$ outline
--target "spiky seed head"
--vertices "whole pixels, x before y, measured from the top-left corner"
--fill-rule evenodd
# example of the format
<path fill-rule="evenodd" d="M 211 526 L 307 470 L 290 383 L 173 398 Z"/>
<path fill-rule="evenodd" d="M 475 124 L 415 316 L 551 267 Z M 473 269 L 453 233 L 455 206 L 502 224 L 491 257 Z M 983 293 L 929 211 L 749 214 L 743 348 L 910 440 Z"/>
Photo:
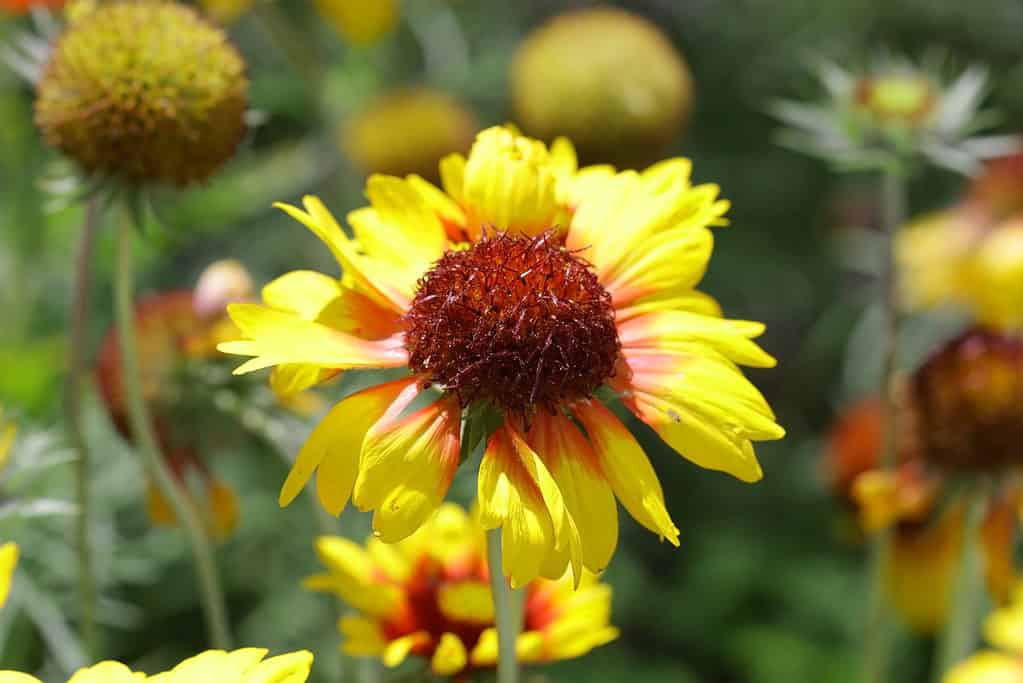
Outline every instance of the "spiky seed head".
<path fill-rule="evenodd" d="M 180 186 L 206 179 L 231 157 L 244 134 L 248 86 L 243 59 L 221 30 L 207 22 L 193 9 L 167 0 L 123 0 L 104 4 L 72 24 L 58 40 L 36 90 L 35 119 L 46 141 L 75 160 L 85 171 L 114 177 L 134 186 L 156 183 Z"/>
<path fill-rule="evenodd" d="M 528 134 L 549 140 L 562 134 L 572 140 L 585 162 L 614 162 L 624 167 L 649 164 L 682 130 L 692 107 L 692 81 L 686 62 L 663 33 L 649 21 L 620 9 L 598 7 L 561 14 L 538 28 L 522 44 L 515 57 L 511 75 L 513 103 L 518 122 Z"/>

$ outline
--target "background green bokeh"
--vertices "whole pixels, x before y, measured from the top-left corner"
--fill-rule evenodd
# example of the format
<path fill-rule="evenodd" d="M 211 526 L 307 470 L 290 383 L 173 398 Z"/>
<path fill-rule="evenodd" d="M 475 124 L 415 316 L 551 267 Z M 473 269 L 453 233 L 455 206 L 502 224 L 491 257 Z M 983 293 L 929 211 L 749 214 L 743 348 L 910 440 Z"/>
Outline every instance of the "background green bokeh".
<path fill-rule="evenodd" d="M 773 98 L 811 96 L 816 92 L 808 65 L 825 56 L 855 66 L 878 54 L 944 50 L 954 64 L 987 64 L 1004 133 L 1023 125 L 1023 4 L 1012 0 L 647 0 L 622 4 L 656 23 L 688 60 L 696 86 L 693 117 L 670 151 L 692 158 L 697 182 L 717 182 L 732 203 L 731 226 L 717 233 L 717 247 L 703 289 L 720 299 L 728 316 L 767 322 L 763 345 L 779 359 L 778 368 L 748 373 L 770 400 L 789 437 L 758 448 L 766 478 L 753 487 L 687 463 L 637 427 L 663 483 L 670 511 L 681 530 L 681 549 L 662 544 L 624 516 L 620 546 L 606 577 L 615 589 L 614 618 L 622 639 L 579 660 L 535 670 L 549 681 L 686 681 L 776 683 L 854 680 L 866 601 L 864 552 L 843 509 L 829 496 L 821 466 L 822 435 L 841 406 L 876 386 L 878 315 L 872 307 L 876 180 L 869 176 L 839 177 L 821 163 L 775 145 L 776 123 L 764 112 Z M 229 31 L 250 63 L 253 107 L 266 117 L 228 168 L 204 188 L 155 196 L 138 275 L 143 291 L 190 286 L 207 263 L 228 256 L 244 261 L 259 283 L 298 267 L 334 272 L 329 253 L 302 228 L 269 205 L 316 192 L 339 215 L 362 204 L 363 177 L 339 154 L 335 133 L 338 121 L 376 94 L 398 84 L 428 84 L 447 89 L 475 108 L 483 125 L 509 121 L 508 70 L 515 47 L 529 29 L 553 14 L 585 3 L 407 0 L 398 30 L 370 48 L 349 48 L 302 2 L 280 2 L 286 41 L 274 40 L 260 15 L 243 16 Z M 0 402 L 22 425 L 14 470 L 4 478 L 5 493 L 70 500 L 72 487 L 61 430 L 60 396 L 66 345 L 64 331 L 74 240 L 83 214 L 77 206 L 61 208 L 43 182 L 67 171 L 54 152 L 44 149 L 32 124 L 30 89 L 0 68 Z M 305 498 L 281 512 L 275 498 L 287 466 L 264 439 L 218 451 L 213 466 L 242 494 L 242 527 L 218 550 L 238 641 L 282 649 L 315 648 L 314 682 L 372 680 L 375 670 L 337 655 L 336 607 L 327 597 L 304 592 L 299 580 L 316 568 L 311 542 L 322 524 Z M 150 529 L 142 507 L 143 477 L 93 395 L 88 403 L 88 434 L 97 454 L 96 488 L 102 509 L 94 536 L 103 589 L 106 654 L 151 671 L 205 647 L 186 546 L 177 531 Z M 21 588 L 38 592 L 33 620 L 18 600 L 0 615 L 1 663 L 58 681 L 76 646 L 54 615 L 74 615 L 74 563 L 69 516 L 26 517 L 0 514 L 0 534 L 22 541 Z M 111 320 L 111 224 L 100 243 L 90 340 L 94 349 Z M 937 170 L 916 179 L 910 189 L 913 213 L 954 202 L 963 181 Z M 953 317 L 909 320 L 904 365 L 961 324 Z M 925 680 L 929 642 L 900 631 L 895 655 L 899 681 Z M 454 21 L 472 58 L 454 66 L 430 43 L 436 12 Z M 368 520 L 349 508 L 338 528 L 362 538 L 368 531 Z M 309 425 L 294 424 L 277 444 L 292 453 Z M 0 24 L 0 40 L 9 43 L 29 22 L 16 18 Z M 296 64 L 322 69 L 321 93 Z M 326 392 L 336 397 L 354 388 L 348 379 Z M 401 671 L 413 680 L 419 670 L 412 664 Z"/>

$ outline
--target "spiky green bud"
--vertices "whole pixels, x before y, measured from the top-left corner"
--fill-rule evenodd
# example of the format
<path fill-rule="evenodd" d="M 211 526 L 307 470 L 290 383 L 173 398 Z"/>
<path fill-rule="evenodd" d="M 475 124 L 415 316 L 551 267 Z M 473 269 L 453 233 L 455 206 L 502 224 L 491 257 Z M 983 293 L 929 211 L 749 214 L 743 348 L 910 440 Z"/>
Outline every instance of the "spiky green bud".
<path fill-rule="evenodd" d="M 167 183 L 179 186 L 206 179 L 231 156 L 244 135 L 248 85 L 244 61 L 223 32 L 200 17 L 193 9 L 165 0 L 125 0 L 104 4 L 71 25 L 57 42 L 37 88 L 35 119 L 46 141 L 79 163 L 88 172 L 114 177 L 135 186 L 153 183 Z"/>

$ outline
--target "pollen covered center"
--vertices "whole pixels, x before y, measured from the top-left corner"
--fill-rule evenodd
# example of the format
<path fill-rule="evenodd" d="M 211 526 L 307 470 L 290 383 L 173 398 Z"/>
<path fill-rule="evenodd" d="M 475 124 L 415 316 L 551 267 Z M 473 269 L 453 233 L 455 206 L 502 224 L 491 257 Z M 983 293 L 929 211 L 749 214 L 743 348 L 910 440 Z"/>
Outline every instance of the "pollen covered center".
<path fill-rule="evenodd" d="M 550 231 L 534 237 L 518 237 L 498 232 L 485 237 L 467 250 L 447 252 L 421 280 L 407 317 L 406 344 L 412 370 L 457 395 L 463 407 L 477 400 L 488 401 L 523 416 L 537 406 L 552 409 L 560 403 L 589 396 L 612 375 L 620 350 L 611 299 L 585 261 L 563 248 Z"/>

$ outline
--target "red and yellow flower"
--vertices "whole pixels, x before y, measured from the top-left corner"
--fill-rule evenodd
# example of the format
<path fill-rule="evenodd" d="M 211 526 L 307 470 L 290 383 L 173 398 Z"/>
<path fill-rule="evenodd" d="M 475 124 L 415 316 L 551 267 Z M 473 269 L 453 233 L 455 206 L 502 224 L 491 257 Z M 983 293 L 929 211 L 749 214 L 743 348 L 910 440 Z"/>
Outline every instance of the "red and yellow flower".
<path fill-rule="evenodd" d="M 550 148 L 504 127 L 481 132 L 468 157 L 450 155 L 441 162 L 442 190 L 418 177 L 371 176 L 366 187 L 370 205 L 347 215 L 355 237 L 349 237 L 319 199 L 306 196 L 303 208 L 278 205 L 319 237 L 333 253 L 344 273 L 340 279 L 308 271 L 289 272 L 263 289 L 263 304 L 237 304 L 228 308 L 244 339 L 220 345 L 225 352 L 252 357 L 236 373 L 274 367 L 271 384 L 286 395 L 348 369 L 407 368 L 409 375 L 359 392 L 338 403 L 312 433 L 281 490 L 280 503 L 288 505 L 316 472 L 319 498 L 328 511 L 338 515 L 351 497 L 359 509 L 375 511 L 372 527 L 384 542 L 398 542 L 418 529 L 440 505 L 463 455 L 476 445 L 470 438 L 462 445 L 463 417 L 474 435 L 480 423 L 490 422 L 478 478 L 479 517 L 485 529 L 502 529 L 505 572 L 518 587 L 539 576 L 559 579 L 570 563 L 577 581 L 584 567 L 596 573 L 606 568 L 618 540 L 616 497 L 639 523 L 677 546 L 679 537 L 651 463 L 622 420 L 596 396 L 604 390 L 690 461 L 752 483 L 763 476 L 751 443 L 784 435 L 765 399 L 738 369 L 738 364 L 769 368 L 775 361 L 751 340 L 765 329 L 761 323 L 724 319 L 715 300 L 696 290 L 714 246 L 711 227 L 723 225 L 727 205 L 714 185 L 691 185 L 689 160 L 670 159 L 640 173 L 603 167 L 578 169 L 571 144 L 559 139 Z"/>
<path fill-rule="evenodd" d="M 388 667 L 399 666 L 410 654 L 430 660 L 433 672 L 441 676 L 461 677 L 476 669 L 494 668 L 497 658 L 497 639 L 484 532 L 477 520 L 455 504 L 443 503 L 434 517 L 413 534 L 393 546 L 371 537 L 364 547 L 340 537 L 320 537 L 315 548 L 328 572 L 306 579 L 307 588 L 335 593 L 359 613 L 342 618 L 338 625 L 345 638 L 341 648 L 350 655 L 380 657 Z M 558 581 L 536 580 L 525 586 L 524 628 L 516 643 L 521 662 L 536 663 L 577 657 L 616 638 L 618 631 L 610 624 L 611 588 L 587 573 L 579 590 L 574 590 L 569 575 Z"/>
<path fill-rule="evenodd" d="M 946 305 L 956 305 L 966 309 L 981 323 L 1003 329 L 1023 329 L 1023 154 L 992 161 L 984 172 L 972 185 L 963 201 L 957 207 L 923 216 L 904 228 L 896 240 L 903 292 L 907 305 L 913 308 L 928 309 Z"/>
<path fill-rule="evenodd" d="M 981 476 L 997 475 L 998 486 L 988 500 L 980 534 L 988 590 L 994 600 L 1004 601 L 1016 576 L 1011 545 L 1019 515 L 1020 489 L 1014 473 L 1020 464 L 1015 454 L 1023 422 L 1023 346 L 1017 339 L 982 330 L 972 330 L 947 344 L 910 377 L 901 391 L 897 418 L 899 427 L 898 466 L 893 470 L 877 469 L 881 415 L 878 401 L 869 401 L 852 408 L 832 433 L 830 460 L 838 493 L 858 507 L 862 526 L 868 532 L 891 527 L 895 536 L 886 576 L 888 594 L 907 623 L 921 631 L 934 632 L 944 623 L 948 600 L 960 558 L 966 519 L 966 503 L 960 495 L 964 483 Z"/>
<path fill-rule="evenodd" d="M 182 419 L 182 411 L 187 410 L 187 382 L 183 375 L 187 362 L 217 358 L 216 344 L 237 335 L 237 331 L 224 314 L 226 303 L 246 299 L 251 285 L 247 274 L 237 261 L 221 261 L 206 269 L 195 290 L 171 291 L 152 295 L 140 300 L 135 307 L 135 321 L 144 396 L 150 408 L 154 430 L 164 457 L 173 475 L 187 485 L 193 475 L 202 483 L 201 508 L 214 532 L 221 536 L 230 532 L 238 522 L 238 499 L 232 489 L 217 478 L 204 461 L 200 441 L 203 429 L 190 418 Z M 100 391 L 115 427 L 127 439 L 132 439 L 122 380 L 118 334 L 112 328 L 106 335 L 98 356 L 97 375 Z M 175 524 L 173 510 L 153 483 L 149 483 L 147 509 L 156 524 Z"/>

